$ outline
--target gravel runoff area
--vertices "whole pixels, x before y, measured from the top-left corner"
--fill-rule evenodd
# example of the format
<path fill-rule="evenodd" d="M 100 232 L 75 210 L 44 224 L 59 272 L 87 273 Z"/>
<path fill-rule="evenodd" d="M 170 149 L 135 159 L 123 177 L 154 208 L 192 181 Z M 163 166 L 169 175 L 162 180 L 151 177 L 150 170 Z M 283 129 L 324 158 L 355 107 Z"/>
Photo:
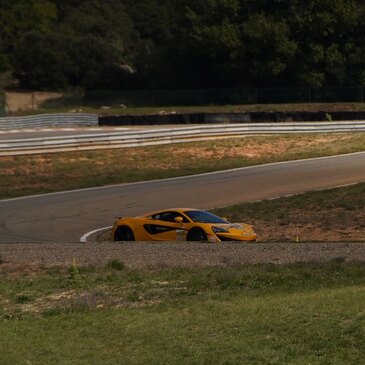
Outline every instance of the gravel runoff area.
<path fill-rule="evenodd" d="M 143 242 L 118 244 L 120 243 L 101 243 L 74 244 L 66 243 L 34 243 L 0 244 L 0 273 L 8 270 L 35 267 L 69 266 L 76 260 L 77 264 L 81 266 L 91 265 L 100 266 L 116 259 L 120 260 L 127 266 L 131 268 L 151 268 L 221 266 L 231 266 L 243 264 L 253 264 L 266 263 L 283 264 L 299 262 L 322 262 L 334 260 L 355 261 L 365 261 L 365 242 L 349 243 L 342 242 L 332 243 L 222 243 L 218 244 L 206 243 L 151 243 Z"/>

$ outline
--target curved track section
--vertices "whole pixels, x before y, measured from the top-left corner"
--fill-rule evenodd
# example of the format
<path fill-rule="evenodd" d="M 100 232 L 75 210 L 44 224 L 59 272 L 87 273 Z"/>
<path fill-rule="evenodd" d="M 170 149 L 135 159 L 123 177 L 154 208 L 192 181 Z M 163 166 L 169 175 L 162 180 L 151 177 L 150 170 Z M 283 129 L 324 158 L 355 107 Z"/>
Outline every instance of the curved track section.
<path fill-rule="evenodd" d="M 87 232 L 113 224 L 114 217 L 122 215 L 137 215 L 152 210 L 178 206 L 190 206 L 205 209 L 280 196 L 365 181 L 365 152 L 354 154 L 264 165 L 206 174 L 164 180 L 112 186 L 51 194 L 0 201 L 0 242 L 79 242 L 81 236 Z"/>

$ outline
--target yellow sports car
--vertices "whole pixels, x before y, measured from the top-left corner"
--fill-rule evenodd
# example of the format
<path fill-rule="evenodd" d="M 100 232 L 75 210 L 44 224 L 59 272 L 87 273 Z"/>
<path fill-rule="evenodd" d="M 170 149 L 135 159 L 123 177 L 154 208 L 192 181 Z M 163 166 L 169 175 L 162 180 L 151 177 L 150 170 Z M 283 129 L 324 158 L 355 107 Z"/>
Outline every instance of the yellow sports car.
<path fill-rule="evenodd" d="M 181 240 L 188 241 L 207 241 L 211 242 L 230 241 L 256 241 L 256 235 L 251 225 L 240 223 L 231 223 L 226 220 L 206 211 L 187 208 L 176 208 L 151 213 L 137 217 L 120 217 L 115 222 L 112 231 L 112 235 L 115 241 L 177 241 Z"/>

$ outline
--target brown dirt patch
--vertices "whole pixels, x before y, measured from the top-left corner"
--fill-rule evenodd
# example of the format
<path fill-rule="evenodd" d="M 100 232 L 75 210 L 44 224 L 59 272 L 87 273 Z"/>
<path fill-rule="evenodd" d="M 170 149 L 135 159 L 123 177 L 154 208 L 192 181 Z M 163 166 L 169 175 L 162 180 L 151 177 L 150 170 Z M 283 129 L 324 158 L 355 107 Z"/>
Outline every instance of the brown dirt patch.
<path fill-rule="evenodd" d="M 283 154 L 293 149 L 306 149 L 311 146 L 318 146 L 335 142 L 350 140 L 352 135 L 311 135 L 309 136 L 303 136 L 294 141 L 291 139 L 282 138 L 269 141 L 264 139 L 262 141 L 258 140 L 251 142 L 249 137 L 245 137 L 245 140 L 235 144 L 231 142 L 227 142 L 227 146 L 218 145 L 220 147 L 215 147 L 213 142 L 210 147 L 202 146 L 185 147 L 183 146 L 175 146 L 171 152 L 172 156 L 178 158 L 183 156 L 196 157 L 203 159 L 231 157 L 235 158 L 239 157 L 258 158 L 267 155 L 276 155 Z"/>
<path fill-rule="evenodd" d="M 63 95 L 62 93 L 48 92 L 6 92 L 6 104 L 9 114 L 15 113 L 23 111 L 29 111 L 36 110 L 46 101 L 52 99 L 57 99 L 62 97 Z"/>

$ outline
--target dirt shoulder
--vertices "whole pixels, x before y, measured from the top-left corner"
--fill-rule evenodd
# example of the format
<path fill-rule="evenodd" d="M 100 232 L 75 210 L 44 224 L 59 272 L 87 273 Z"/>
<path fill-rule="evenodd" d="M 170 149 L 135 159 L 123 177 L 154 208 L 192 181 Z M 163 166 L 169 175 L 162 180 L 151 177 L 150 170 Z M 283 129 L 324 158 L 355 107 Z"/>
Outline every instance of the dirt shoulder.
<path fill-rule="evenodd" d="M 0 253 L 1 257 L 0 272 L 32 270 L 57 266 L 70 267 L 74 261 L 81 266 L 102 266 L 115 259 L 122 261 L 128 268 L 150 268 L 189 267 L 226 266 L 261 264 L 283 264 L 301 262 L 327 262 L 332 260 L 343 261 L 365 261 L 365 243 L 355 242 L 325 243 L 223 243 L 219 244 L 203 243 L 148 243 L 144 242 L 120 244 L 109 242 L 104 243 L 76 244 L 66 243 L 38 244 L 32 243 L 0 244 Z"/>

